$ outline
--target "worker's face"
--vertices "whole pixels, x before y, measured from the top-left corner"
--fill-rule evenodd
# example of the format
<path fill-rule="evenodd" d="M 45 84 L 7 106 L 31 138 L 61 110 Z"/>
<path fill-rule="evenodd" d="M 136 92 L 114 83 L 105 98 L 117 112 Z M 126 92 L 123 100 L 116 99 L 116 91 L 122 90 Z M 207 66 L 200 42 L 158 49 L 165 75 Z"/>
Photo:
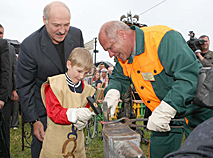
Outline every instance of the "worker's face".
<path fill-rule="evenodd" d="M 74 65 L 75 66 L 71 66 L 71 62 L 69 61 L 67 61 L 67 69 L 68 69 L 67 73 L 69 77 L 72 81 L 75 85 L 76 84 L 80 81 L 84 79 L 89 72 L 84 70 L 84 69 L 83 67 L 79 67 Z"/>
<path fill-rule="evenodd" d="M 4 34 L 4 30 L 1 26 L 0 29 L 0 38 L 4 39 L 3 38 Z"/>
<path fill-rule="evenodd" d="M 55 6 L 50 9 L 48 23 L 47 20 L 43 18 L 43 21 L 46 27 L 48 33 L 51 39 L 54 44 L 57 44 L 63 41 L 65 38 L 69 30 L 70 22 L 70 14 L 68 10 L 65 7 L 61 6 Z"/>
<path fill-rule="evenodd" d="M 209 50 L 210 41 L 208 41 L 210 40 L 206 37 L 202 38 L 199 38 L 205 40 L 205 43 L 202 45 L 201 46 L 202 50 Z"/>
<path fill-rule="evenodd" d="M 108 51 L 110 57 L 112 58 L 114 56 L 119 58 L 123 61 L 126 61 L 129 57 L 131 53 L 131 49 L 128 44 L 124 34 L 125 34 L 124 31 L 120 30 L 118 30 L 116 38 L 112 39 L 109 39 L 105 34 L 105 32 L 102 32 L 99 36 L 99 41 L 101 45 L 105 51 Z"/>

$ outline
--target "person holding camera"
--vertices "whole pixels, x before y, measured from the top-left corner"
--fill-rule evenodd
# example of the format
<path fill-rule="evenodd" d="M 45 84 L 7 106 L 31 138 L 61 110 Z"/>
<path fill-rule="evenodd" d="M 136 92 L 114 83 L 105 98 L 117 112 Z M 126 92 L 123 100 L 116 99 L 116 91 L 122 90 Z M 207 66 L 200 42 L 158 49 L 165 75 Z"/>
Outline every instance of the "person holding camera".
<path fill-rule="evenodd" d="M 207 35 L 203 35 L 198 38 L 201 39 L 205 40 L 205 43 L 201 45 L 201 51 L 203 52 L 200 52 L 196 53 L 196 55 L 204 67 L 213 67 L 213 52 L 209 50 L 209 46 L 210 42 L 209 37 Z"/>

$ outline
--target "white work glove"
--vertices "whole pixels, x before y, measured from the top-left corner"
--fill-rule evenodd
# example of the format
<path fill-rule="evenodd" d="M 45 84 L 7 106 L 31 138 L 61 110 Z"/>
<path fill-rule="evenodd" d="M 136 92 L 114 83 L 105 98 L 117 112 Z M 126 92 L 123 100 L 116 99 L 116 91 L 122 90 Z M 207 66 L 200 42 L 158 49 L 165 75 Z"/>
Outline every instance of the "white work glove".
<path fill-rule="evenodd" d="M 161 101 L 160 105 L 157 107 L 155 109 L 152 113 L 148 120 L 147 127 L 147 129 L 154 131 L 161 132 L 166 132 L 171 130 L 169 124 L 172 118 L 174 118 L 177 112 L 174 108 L 165 102 L 163 101 Z"/>
<path fill-rule="evenodd" d="M 87 108 L 70 108 L 68 109 L 66 114 L 67 114 L 68 121 L 73 123 L 76 128 L 78 128 L 78 130 L 82 130 L 86 125 L 87 124 L 89 119 L 91 118 L 94 113 L 90 112 L 91 111 Z"/>
<path fill-rule="evenodd" d="M 105 102 L 106 100 L 108 107 L 109 109 L 110 107 L 110 112 L 111 118 L 113 118 L 116 110 L 116 108 L 120 99 L 120 92 L 118 90 L 114 89 L 110 89 L 107 93 L 104 99 Z"/>
<path fill-rule="evenodd" d="M 78 130 L 82 130 L 87 124 L 88 120 L 87 122 L 77 121 L 74 125 Z"/>

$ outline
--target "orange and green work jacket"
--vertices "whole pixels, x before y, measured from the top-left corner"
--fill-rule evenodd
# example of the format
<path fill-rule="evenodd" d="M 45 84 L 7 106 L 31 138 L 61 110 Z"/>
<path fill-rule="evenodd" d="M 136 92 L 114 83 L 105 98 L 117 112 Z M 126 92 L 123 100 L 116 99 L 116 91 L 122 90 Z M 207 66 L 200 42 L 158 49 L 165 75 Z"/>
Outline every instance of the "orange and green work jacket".
<path fill-rule="evenodd" d="M 132 82 L 140 97 L 148 108 L 152 111 L 159 105 L 162 100 L 166 101 L 171 106 L 176 109 L 177 113 L 176 117 L 187 117 L 189 124 L 192 128 L 213 115 L 213 110 L 198 107 L 191 103 L 196 91 L 198 74 L 199 70 L 202 66 L 191 49 L 190 49 L 180 33 L 177 32 L 166 26 L 159 26 L 145 27 L 141 29 L 135 26 L 130 27 L 136 31 L 136 52 L 135 56 L 130 55 L 129 59 L 123 63 L 120 59 L 117 60 L 114 71 L 110 76 L 109 84 L 105 90 L 105 94 L 110 89 L 117 89 L 123 95 Z M 196 115 L 202 115 L 200 116 L 195 116 Z"/>

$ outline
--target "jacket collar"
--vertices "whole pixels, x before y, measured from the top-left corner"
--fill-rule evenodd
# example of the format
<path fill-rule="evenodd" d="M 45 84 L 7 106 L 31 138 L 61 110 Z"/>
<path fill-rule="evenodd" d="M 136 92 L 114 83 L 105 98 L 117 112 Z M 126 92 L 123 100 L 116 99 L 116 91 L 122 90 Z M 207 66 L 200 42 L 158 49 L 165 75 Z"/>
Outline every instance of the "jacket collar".
<path fill-rule="evenodd" d="M 62 73 L 64 73 L 63 70 L 59 55 L 58 54 L 58 53 L 47 32 L 45 25 L 40 29 L 41 35 L 41 48 L 42 50 L 59 69 Z M 65 38 L 64 43 L 65 59 L 65 64 L 67 60 L 70 53 L 73 48 L 73 44 L 72 35 L 68 32 L 67 36 Z M 66 72 L 66 67 L 65 70 Z"/>
<path fill-rule="evenodd" d="M 133 26 L 130 27 L 131 29 L 136 31 L 136 55 L 138 55 L 142 54 L 145 50 L 145 43 L 144 34 L 143 30 L 138 27 L 133 25 Z"/>

